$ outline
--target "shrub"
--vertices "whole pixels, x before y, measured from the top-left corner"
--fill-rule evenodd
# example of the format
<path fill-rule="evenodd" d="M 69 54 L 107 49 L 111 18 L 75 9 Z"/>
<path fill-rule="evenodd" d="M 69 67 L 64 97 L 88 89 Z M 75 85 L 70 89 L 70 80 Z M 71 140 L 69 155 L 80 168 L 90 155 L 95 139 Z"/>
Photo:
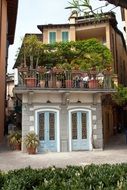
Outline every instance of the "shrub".
<path fill-rule="evenodd" d="M 63 169 L 62 168 L 58 168 L 52 167 L 45 169 L 35 169 L 27 168 L 18 170 L 10 171 L 2 177 L 0 175 L 0 181 L 2 188 L 0 189 L 5 190 L 38 190 L 103 190 L 122 190 L 127 189 L 127 164 L 107 165 L 109 164 L 101 165 L 92 165 L 94 164 L 87 166 L 83 167 L 75 166 L 69 166 Z"/>

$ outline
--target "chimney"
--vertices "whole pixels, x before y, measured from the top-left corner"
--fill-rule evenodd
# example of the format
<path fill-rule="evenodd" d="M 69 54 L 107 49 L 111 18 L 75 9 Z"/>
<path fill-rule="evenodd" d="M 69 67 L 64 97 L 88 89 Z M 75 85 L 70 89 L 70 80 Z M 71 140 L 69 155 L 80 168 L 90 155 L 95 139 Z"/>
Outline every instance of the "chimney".
<path fill-rule="evenodd" d="M 76 10 L 73 10 L 68 20 L 69 20 L 70 24 L 75 24 L 76 23 L 76 19 L 78 16 L 78 14 Z"/>

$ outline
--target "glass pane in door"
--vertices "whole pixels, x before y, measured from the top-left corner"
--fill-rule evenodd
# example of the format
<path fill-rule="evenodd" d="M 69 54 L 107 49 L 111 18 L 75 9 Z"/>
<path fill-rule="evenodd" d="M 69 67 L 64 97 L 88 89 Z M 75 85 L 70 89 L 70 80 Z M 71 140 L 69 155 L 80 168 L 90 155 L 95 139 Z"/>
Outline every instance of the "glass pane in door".
<path fill-rule="evenodd" d="M 77 139 L 77 113 L 72 113 L 72 139 Z"/>
<path fill-rule="evenodd" d="M 44 140 L 44 113 L 40 113 L 39 116 L 39 140 Z"/>
<path fill-rule="evenodd" d="M 82 123 L 81 121 L 82 127 L 82 139 L 87 139 L 87 130 L 86 117 L 86 113 L 82 113 Z"/>
<path fill-rule="evenodd" d="M 53 113 L 49 113 L 49 139 L 51 140 L 55 140 L 55 114 Z"/>

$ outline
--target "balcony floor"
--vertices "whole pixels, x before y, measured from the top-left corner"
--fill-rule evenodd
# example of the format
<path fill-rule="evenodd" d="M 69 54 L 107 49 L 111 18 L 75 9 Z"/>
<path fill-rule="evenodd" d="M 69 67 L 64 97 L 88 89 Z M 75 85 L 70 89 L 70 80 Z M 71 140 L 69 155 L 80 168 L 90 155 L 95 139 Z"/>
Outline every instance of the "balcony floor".
<path fill-rule="evenodd" d="M 57 93 L 55 92 L 60 93 L 66 92 L 79 93 L 112 93 L 117 91 L 114 89 L 107 89 L 97 88 L 99 89 L 93 88 L 94 89 L 90 88 L 92 89 L 88 88 L 47 88 L 35 87 L 29 88 L 31 87 L 23 87 L 19 86 L 21 87 L 16 87 L 14 88 L 14 92 L 18 94 L 21 94 L 29 92 L 42 93 L 48 93 L 46 92 L 53 93 Z"/>

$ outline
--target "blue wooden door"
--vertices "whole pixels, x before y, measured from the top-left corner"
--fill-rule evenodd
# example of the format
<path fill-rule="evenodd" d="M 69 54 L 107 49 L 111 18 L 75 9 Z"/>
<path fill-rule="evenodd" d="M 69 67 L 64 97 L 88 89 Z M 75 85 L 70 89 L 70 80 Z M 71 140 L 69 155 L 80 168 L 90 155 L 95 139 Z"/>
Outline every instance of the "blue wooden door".
<path fill-rule="evenodd" d="M 56 114 L 55 112 L 51 112 L 45 111 L 47 112 L 43 112 L 39 113 L 38 118 L 39 129 L 38 129 L 40 144 L 39 148 L 39 152 L 46 151 L 52 151 L 56 152 L 57 150 L 57 138 L 56 121 Z"/>
<path fill-rule="evenodd" d="M 74 112 L 71 114 L 72 132 L 72 150 L 89 150 L 89 135 L 88 118 L 88 114 L 87 112 L 77 111 L 79 112 Z"/>

